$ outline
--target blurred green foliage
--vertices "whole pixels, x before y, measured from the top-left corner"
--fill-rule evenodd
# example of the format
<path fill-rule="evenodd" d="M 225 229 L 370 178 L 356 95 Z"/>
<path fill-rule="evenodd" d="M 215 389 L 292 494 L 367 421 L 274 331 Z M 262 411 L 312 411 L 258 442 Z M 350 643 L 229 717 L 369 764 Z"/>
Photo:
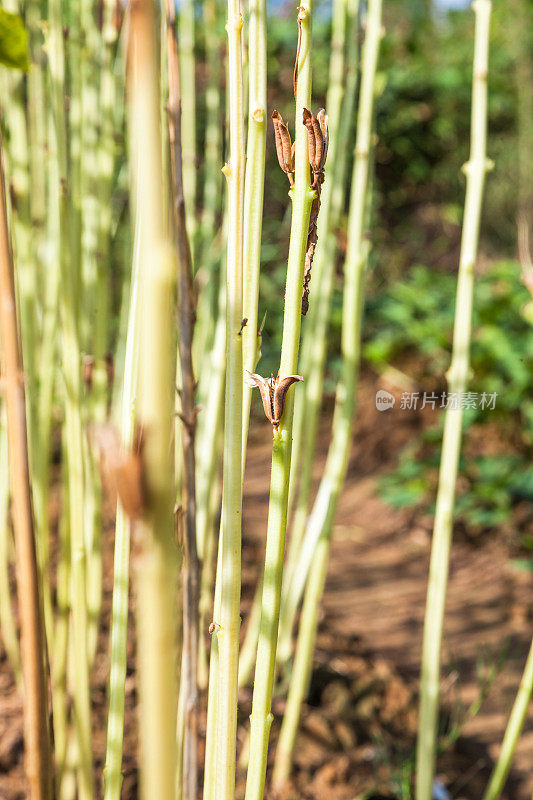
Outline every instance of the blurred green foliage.
<path fill-rule="evenodd" d="M 468 409 L 464 414 L 465 446 L 460 466 L 461 481 L 456 509 L 458 518 L 474 533 L 508 521 L 514 506 L 521 501 L 531 506 L 527 520 L 533 511 L 533 401 L 533 337 L 531 328 L 521 313 L 530 296 L 520 280 L 520 269 L 516 262 L 504 261 L 490 266 L 477 278 L 474 301 L 470 391 L 497 395 L 495 410 Z M 389 363 L 404 371 L 421 386 L 421 391 L 444 391 L 445 371 L 449 365 L 456 286 L 456 275 L 417 266 L 378 297 L 371 300 L 368 308 L 364 356 L 380 373 Z M 382 479 L 379 490 L 391 505 L 402 506 L 420 503 L 434 496 L 442 434 L 442 414 L 439 422 L 425 431 L 400 454 L 397 469 Z"/>

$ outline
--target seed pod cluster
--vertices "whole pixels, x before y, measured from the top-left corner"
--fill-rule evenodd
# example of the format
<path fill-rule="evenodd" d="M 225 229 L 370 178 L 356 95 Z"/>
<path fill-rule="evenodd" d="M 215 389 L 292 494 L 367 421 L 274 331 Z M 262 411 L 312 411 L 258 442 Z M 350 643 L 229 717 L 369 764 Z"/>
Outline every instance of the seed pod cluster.
<path fill-rule="evenodd" d="M 245 379 L 247 386 L 259 388 L 266 417 L 271 423 L 275 431 L 277 431 L 284 409 L 287 391 L 294 382 L 304 381 L 300 375 L 293 375 L 282 378 L 278 376 L 275 377 L 271 374 L 270 378 L 266 378 L 254 373 L 248 373 L 249 377 Z"/>

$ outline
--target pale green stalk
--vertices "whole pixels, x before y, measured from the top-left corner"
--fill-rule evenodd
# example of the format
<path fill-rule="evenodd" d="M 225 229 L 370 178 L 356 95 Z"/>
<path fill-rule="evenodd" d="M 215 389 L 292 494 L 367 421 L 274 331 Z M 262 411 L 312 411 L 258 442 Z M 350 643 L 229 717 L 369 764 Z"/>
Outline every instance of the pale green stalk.
<path fill-rule="evenodd" d="M 178 554 L 174 541 L 174 476 L 172 466 L 172 441 L 176 359 L 172 314 L 175 284 L 174 263 L 164 231 L 160 117 L 159 92 L 159 63 L 156 51 L 155 0 L 134 0 L 130 5 L 129 36 L 129 126 L 133 172 L 132 198 L 137 211 L 135 230 L 139 240 L 139 284 L 140 312 L 138 396 L 138 426 L 142 434 L 141 462 L 144 487 L 144 509 L 135 529 L 139 544 L 135 565 L 137 608 L 141 799 L 175 800 L 177 748 L 176 737 L 176 598 Z"/>
<path fill-rule="evenodd" d="M 242 384 L 243 380 L 241 327 L 242 315 L 244 170 L 245 166 L 242 68 L 242 34 L 243 20 L 239 0 L 228 0 L 227 13 L 228 54 L 229 70 L 228 74 L 230 119 L 229 134 L 230 147 L 229 160 L 224 169 L 228 185 L 228 231 L 226 277 L 226 377 L 222 519 L 221 534 L 220 611 L 219 626 L 216 631 L 219 657 L 216 722 L 216 800 L 231 800 L 235 792 L 236 735 L 237 723 L 237 684 L 240 617 L 242 475 L 241 453 L 242 445 Z"/>
<path fill-rule="evenodd" d="M 65 74 L 64 69 L 63 30 L 60 1 L 52 0 L 50 4 L 49 61 L 53 100 L 55 127 L 54 135 L 58 156 L 60 187 L 60 254 L 61 274 L 59 303 L 60 307 L 63 372 L 65 402 L 66 462 L 68 470 L 71 565 L 72 642 L 75 672 L 74 701 L 74 713 L 79 754 L 79 800 L 91 800 L 93 796 L 93 775 L 91 737 L 89 678 L 87 643 L 86 556 L 84 529 L 84 474 L 83 451 L 84 443 L 81 414 L 81 364 L 77 318 L 76 273 L 78 265 L 73 252 L 71 235 L 75 226 L 72 217 L 72 207 L 70 202 L 67 147 L 67 130 L 64 107 Z"/>
<path fill-rule="evenodd" d="M 199 686 L 205 688 L 208 684 L 207 663 L 204 636 L 208 615 L 212 604 L 213 586 L 213 564 L 215 545 L 215 522 L 220 496 L 220 488 L 217 476 L 220 466 L 222 443 L 222 429 L 226 356 L 226 336 L 224 304 L 221 304 L 221 312 L 217 321 L 214 346 L 211 355 L 209 390 L 205 407 L 200 416 L 200 421 L 204 423 L 199 429 L 196 446 L 197 460 L 197 522 L 198 554 L 201 564 L 200 595 L 199 611 L 200 615 L 199 628 Z"/>
<path fill-rule="evenodd" d="M 201 227 L 201 242 L 202 266 L 205 266 L 204 257 L 209 262 L 213 260 L 212 247 L 216 232 L 216 220 L 220 209 L 222 197 L 220 175 L 220 164 L 222 160 L 222 149 L 220 68 L 222 43 L 217 34 L 218 0 L 203 0 L 203 22 L 205 34 L 205 44 L 208 75 L 205 96 L 206 113 L 205 142 L 203 165 L 204 178 Z"/>
<path fill-rule="evenodd" d="M 463 412 L 459 401 L 456 408 L 449 404 L 445 413 L 443 440 L 433 535 L 423 640 L 421 690 L 417 750 L 416 800 L 431 800 L 436 757 L 440 670 L 440 656 L 453 521 L 454 499 L 460 449 Z M 447 374 L 449 391 L 459 398 L 468 385 L 474 277 L 485 174 L 489 166 L 486 155 L 487 109 L 487 78 L 491 0 L 474 0 L 472 7 L 476 13 L 471 122 L 471 146 L 470 159 L 463 169 L 466 175 L 467 183 L 459 268 L 451 366 Z"/>
<path fill-rule="evenodd" d="M 212 633 L 209 668 L 209 678 L 207 712 L 205 748 L 203 800 L 217 800 L 217 768 L 218 762 L 216 749 L 217 745 L 217 738 L 219 703 L 218 697 L 219 689 L 219 669 L 220 663 L 219 640 L 217 633 L 218 623 L 214 621 L 220 618 L 221 612 L 222 576 L 222 528 L 219 535 L 213 613 L 214 629 Z"/>
<path fill-rule="evenodd" d="M 0 415 L 0 626 L 4 647 L 15 676 L 18 687 L 22 690 L 22 678 L 19 645 L 13 607 L 11 602 L 9 569 L 10 553 L 12 547 L 10 526 L 8 520 L 9 482 L 7 442 L 7 433 L 5 415 L 5 407 L 3 404 Z"/>
<path fill-rule="evenodd" d="M 533 642 L 529 652 L 519 687 L 506 729 L 497 763 L 493 771 L 485 793 L 482 800 L 497 800 L 500 796 L 511 767 L 513 757 L 525 720 L 533 691 Z"/>
<path fill-rule="evenodd" d="M 124 731 L 125 686 L 127 663 L 127 636 L 131 521 L 121 504 L 117 502 L 115 530 L 114 569 L 111 627 L 111 644 L 106 757 L 104 771 L 104 800 L 119 800 L 122 782 L 122 758 Z M 130 288 L 130 293 L 121 410 L 121 432 L 122 444 L 126 451 L 131 451 L 134 445 L 135 425 L 136 391 L 138 376 L 139 327 L 139 305 L 138 294 L 140 259 L 140 232 L 137 226 L 135 233 Z M 134 218 L 139 220 L 141 213 L 142 196 L 137 192 Z M 139 164 L 135 169 L 139 173 Z"/>
<path fill-rule="evenodd" d="M 196 171 L 196 85 L 194 44 L 195 46 L 195 9 L 193 0 L 183 0 L 179 9 L 179 48 L 180 80 L 182 88 L 182 119 L 181 128 L 182 142 L 183 180 L 186 209 L 187 231 L 194 259 L 195 250 L 196 220 Z"/>
<path fill-rule="evenodd" d="M 320 604 L 326 578 L 331 534 L 339 497 L 345 477 L 351 445 L 361 347 L 361 332 L 364 290 L 364 278 L 369 246 L 364 234 L 369 195 L 369 170 L 374 100 L 374 88 L 381 36 L 382 0 L 369 0 L 362 58 L 362 72 L 348 226 L 348 240 L 344 279 L 342 331 L 341 337 L 342 369 L 337 391 L 331 443 L 324 473 L 306 535 L 313 530 L 313 524 L 321 524 L 318 541 L 314 549 L 301 620 L 296 655 L 274 768 L 274 786 L 279 788 L 288 779 L 302 702 L 308 690 Z"/>
<path fill-rule="evenodd" d="M 243 272 L 244 276 L 243 316 L 248 321 L 242 333 L 243 345 L 243 365 L 245 371 L 254 372 L 257 363 L 259 340 L 257 329 L 259 278 L 265 168 L 267 81 L 266 29 L 266 0 L 250 0 L 248 41 L 249 47 L 249 72 L 248 131 L 246 154 L 244 248 Z M 245 382 L 243 388 L 243 436 L 242 449 L 243 471 L 245 463 L 252 388 Z"/>
<path fill-rule="evenodd" d="M 41 0 L 28 0 L 25 4 L 25 19 L 29 37 L 32 64 L 27 77 L 27 87 L 28 93 L 27 106 L 28 122 L 31 190 L 30 199 L 31 216 L 34 229 L 34 236 L 40 240 L 43 226 L 46 220 L 46 175 L 47 153 L 47 123 L 45 106 L 46 98 L 45 87 L 44 54 L 42 48 L 42 5 Z"/>
<path fill-rule="evenodd" d="M 298 553 L 305 530 L 311 490 L 313 460 L 323 387 L 323 379 L 327 345 L 327 331 L 331 298 L 335 271 L 336 233 L 344 205 L 348 144 L 352 128 L 358 75 L 358 22 L 359 0 L 340 0 L 334 8 L 332 43 L 333 50 L 330 65 L 330 88 L 328 92 L 327 107 L 330 129 L 330 149 L 326 166 L 326 179 L 322 195 L 313 281 L 317 291 L 311 290 L 310 312 L 304 331 L 302 346 L 301 369 L 305 382 L 304 389 L 295 398 L 295 424 L 289 493 L 289 510 L 298 489 L 298 497 L 292 527 L 283 588 L 278 653 L 278 661 L 285 662 L 290 656 L 292 641 L 290 626 L 286 624 L 285 613 L 287 589 L 291 586 L 293 572 L 298 563 Z M 343 82 L 344 68 L 343 48 L 346 37 L 348 42 L 346 58 L 346 76 Z"/>
<path fill-rule="evenodd" d="M 263 796 L 266 773 L 269 733 L 272 720 L 271 705 L 274 679 L 284 547 L 287 518 L 288 486 L 290 471 L 293 411 L 293 391 L 288 394 L 284 413 L 278 428 L 274 433 L 268 523 L 260 625 L 252 707 L 250 741 L 250 755 L 246 787 L 246 800 L 260 800 Z M 297 372 L 304 263 L 310 215 L 314 192 L 310 187 L 310 179 L 307 132 L 302 120 L 304 107 L 309 108 L 311 97 L 311 25 L 312 3 L 307 2 L 299 7 L 298 18 L 300 36 L 295 117 L 295 184 L 292 192 L 292 219 L 287 272 L 282 346 L 279 374 L 282 379 Z"/>
<path fill-rule="evenodd" d="M 289 687 L 288 697 L 277 747 L 273 775 L 273 790 L 279 790 L 289 778 L 295 739 L 298 730 L 302 705 L 309 690 L 317 628 L 320 615 L 320 605 L 326 579 L 329 555 L 330 537 L 323 533 L 318 543 L 312 563 L 305 594 L 300 623 L 296 652 Z"/>
<path fill-rule="evenodd" d="M 340 493 L 346 472 L 351 443 L 357 380 L 360 356 L 360 332 L 363 296 L 364 274 L 367 254 L 364 245 L 364 228 L 369 169 L 375 79 L 381 35 L 381 0 L 370 0 L 368 7 L 365 42 L 362 58 L 362 73 L 358 114 L 357 135 L 351 184 L 350 212 L 348 226 L 348 247 L 346 259 L 343 299 L 343 322 L 341 344 L 343 360 L 341 378 L 337 389 L 332 438 L 323 475 L 298 556 L 298 565 L 292 576 L 283 611 L 282 629 L 290 641 L 295 616 L 319 539 L 322 534 L 330 535 Z"/>

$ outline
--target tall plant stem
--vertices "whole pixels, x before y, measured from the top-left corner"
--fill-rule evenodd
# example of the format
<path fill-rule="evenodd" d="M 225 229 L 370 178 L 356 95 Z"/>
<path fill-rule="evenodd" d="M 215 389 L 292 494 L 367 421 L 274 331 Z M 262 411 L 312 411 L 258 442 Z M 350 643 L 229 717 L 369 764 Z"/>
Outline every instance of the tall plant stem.
<path fill-rule="evenodd" d="M 140 695 L 141 793 L 142 799 L 175 800 L 176 762 L 176 595 L 178 554 L 174 545 L 172 440 L 176 353 L 172 343 L 172 304 L 175 281 L 174 264 L 164 233 L 159 94 L 159 71 L 156 50 L 155 2 L 151 0 L 135 0 L 131 3 L 128 50 L 129 70 L 129 127 L 131 139 L 131 159 L 134 167 L 133 196 L 136 210 L 135 231 L 139 238 L 140 349 L 138 383 L 138 422 L 141 439 L 141 460 L 144 488 L 144 510 L 135 530 L 138 540 L 136 567 L 139 688 Z"/>
<path fill-rule="evenodd" d="M 266 0 L 249 0 L 249 69 L 248 136 L 247 141 L 245 187 L 244 261 L 243 268 L 244 278 L 243 317 L 248 321 L 242 333 L 243 343 L 243 364 L 246 371 L 253 372 L 257 363 L 258 349 L 257 322 L 261 239 L 263 206 L 266 138 L 266 101 L 267 66 L 266 45 Z M 242 454 L 244 471 L 252 389 L 245 383 L 243 387 L 243 449 Z"/>
<path fill-rule="evenodd" d="M 203 0 L 203 23 L 206 34 L 205 41 L 206 57 L 208 72 L 207 85 L 205 93 L 206 114 L 205 137 L 205 151 L 203 161 L 204 175 L 201 227 L 201 250 L 202 264 L 204 255 L 212 262 L 213 258 L 211 250 L 216 230 L 216 220 L 221 204 L 221 187 L 219 166 L 222 161 L 221 98 L 220 76 L 222 71 L 220 66 L 222 43 L 218 30 L 220 0 Z"/>
<path fill-rule="evenodd" d="M 229 132 L 230 148 L 229 161 L 224 168 L 228 186 L 228 231 L 226 277 L 226 371 L 224 461 L 220 563 L 220 616 L 216 633 L 218 641 L 218 688 L 212 693 L 217 695 L 216 728 L 216 800 L 229 800 L 234 797 L 235 787 L 238 658 L 240 618 L 242 471 L 242 383 L 243 379 L 241 326 L 242 314 L 244 172 L 245 165 L 242 67 L 242 34 L 243 20 L 239 0 L 228 0 L 227 10 L 229 106 Z"/>
<path fill-rule="evenodd" d="M 312 565 L 307 586 L 294 666 L 276 758 L 273 784 L 278 788 L 288 778 L 301 706 L 308 688 L 318 617 L 318 605 L 323 592 L 327 569 L 330 538 L 339 497 L 346 473 L 351 445 L 361 347 L 361 329 L 363 309 L 364 280 L 369 244 L 364 235 L 369 199 L 369 170 L 376 71 L 382 34 L 381 23 L 382 0 L 369 0 L 363 49 L 361 82 L 348 228 L 348 240 L 344 280 L 342 331 L 341 338 L 342 366 L 341 377 L 337 388 L 332 437 L 324 472 L 301 551 L 304 556 L 295 572 L 298 582 L 308 563 L 308 553 L 312 554 Z"/>
<path fill-rule="evenodd" d="M 510 770 L 512 760 L 524 723 L 533 691 L 533 644 L 532 642 L 519 687 L 506 729 L 500 753 L 485 793 L 482 800 L 495 800 L 499 798 Z"/>
<path fill-rule="evenodd" d="M 344 333 L 341 345 L 343 353 L 343 371 L 337 392 L 334 418 L 333 439 L 328 452 L 326 466 L 306 529 L 298 557 L 298 569 L 294 571 L 287 593 L 282 622 L 283 630 L 291 631 L 295 616 L 305 585 L 316 547 L 323 530 L 332 525 L 339 495 L 345 475 L 350 444 L 353 415 L 355 400 L 354 396 L 359 360 L 359 332 L 354 340 Z M 362 297 L 362 284 L 367 253 L 361 245 L 364 229 L 364 216 L 368 178 L 374 82 L 381 32 L 381 4 L 372 3 L 372 15 L 367 15 L 367 34 L 363 61 L 367 59 L 365 84 L 361 86 L 358 116 L 358 132 L 351 189 L 349 231 L 352 253 L 347 254 L 346 264 L 352 266 L 349 259 L 357 260 L 357 269 L 352 275 L 347 266 L 344 290 L 343 321 L 343 332 L 345 314 L 350 315 L 359 326 L 360 312 L 355 299 Z M 354 391 L 346 391 L 344 387 L 352 385 Z M 349 397 L 342 401 L 345 390 Z M 349 373 L 348 366 L 352 367 L 354 373 Z M 352 283 L 349 288 L 348 277 Z"/>
<path fill-rule="evenodd" d="M 290 472 L 293 411 L 293 393 L 290 392 L 278 430 L 274 433 L 268 523 L 259 635 L 251 718 L 250 755 L 246 787 L 246 800 L 260 800 L 263 796 L 266 773 L 269 733 L 272 720 L 271 703 L 274 679 L 284 548 L 287 517 L 288 485 Z M 310 179 L 306 129 L 302 122 L 304 107 L 309 107 L 311 96 L 311 24 L 312 2 L 305 2 L 298 9 L 299 38 L 295 121 L 295 185 L 292 193 L 292 218 L 287 273 L 282 344 L 279 374 L 282 378 L 297 372 L 304 262 L 311 207 L 315 192 L 310 188 Z"/>
<path fill-rule="evenodd" d="M 195 63 L 195 5 L 193 0 L 185 0 L 180 4 L 179 27 L 179 47 L 180 61 L 179 68 L 184 89 L 182 98 L 181 135 L 183 154 L 183 186 L 186 210 L 187 229 L 193 252 L 196 232 L 196 188 L 197 184 L 196 175 L 196 86 Z"/>
<path fill-rule="evenodd" d="M 2 162 L 2 144 L 0 139 L 0 330 L 2 345 L 4 392 L 6 407 L 12 503 L 12 512 L 16 549 L 17 583 L 21 631 L 21 660 L 25 691 L 24 722 L 26 753 L 26 771 L 30 785 L 31 800 L 50 800 L 52 796 L 52 769 L 48 718 L 47 683 L 45 672 L 45 641 L 43 615 L 39 586 L 29 469 L 25 393 L 21 349 L 18 334 L 13 266 L 7 221 L 4 176 Z"/>
<path fill-rule="evenodd" d="M 125 685 L 127 665 L 127 639 L 131 521 L 119 502 L 116 510 L 111 635 L 111 644 L 107 738 L 104 774 L 104 800 L 119 800 L 122 782 L 122 756 L 124 732 Z M 137 226 L 135 233 L 131 278 L 121 411 L 121 427 L 122 443 L 126 451 L 131 451 L 134 445 L 136 412 L 140 324 L 139 302 L 140 232 Z M 141 196 L 137 193 L 135 219 L 140 217 Z"/>
<path fill-rule="evenodd" d="M 72 250 L 71 236 L 76 230 L 73 218 L 68 170 L 67 133 L 64 102 L 65 86 L 65 74 L 61 4 L 55 0 L 50 5 L 49 61 L 55 125 L 53 146 L 57 151 L 60 187 L 60 256 L 61 274 L 59 304 L 60 309 L 65 397 L 66 461 L 68 469 L 68 497 L 71 571 L 72 638 L 75 676 L 74 697 L 74 710 L 79 758 L 79 800 L 92 800 L 93 786 L 90 710 L 89 674 L 87 643 L 86 547 L 84 532 L 84 467 L 83 458 L 84 446 L 81 413 L 81 366 L 78 328 L 77 273 L 76 250 Z"/>
<path fill-rule="evenodd" d="M 3 405 L 0 414 L 0 627 L 4 646 L 18 686 L 22 688 L 22 676 L 20 658 L 20 651 L 14 612 L 11 599 L 9 572 L 11 541 L 11 530 L 8 519 L 9 493 L 9 477 L 7 431 L 5 416 L 5 405 Z"/>
<path fill-rule="evenodd" d="M 300 370 L 305 380 L 304 389 L 295 398 L 295 423 L 289 492 L 289 511 L 297 493 L 297 501 L 292 527 L 282 595 L 278 655 L 278 661 L 282 663 L 289 659 L 292 647 L 292 628 L 291 611 L 286 602 L 287 590 L 291 587 L 293 573 L 298 563 L 298 553 L 306 526 L 311 489 L 313 459 L 321 400 L 327 344 L 327 329 L 335 269 L 336 238 L 335 233 L 342 212 L 346 190 L 346 181 L 348 142 L 352 127 L 358 76 L 358 20 L 359 0 L 343 0 L 334 6 L 331 61 L 327 106 L 330 129 L 330 151 L 326 168 L 326 178 L 322 194 L 314 281 L 316 290 L 312 290 L 310 311 L 304 329 Z M 344 70 L 344 52 L 345 38 L 347 39 L 346 70 Z"/>
<path fill-rule="evenodd" d="M 421 687 L 417 750 L 416 800 L 431 800 L 435 766 L 439 696 L 440 658 L 453 520 L 454 500 L 462 433 L 461 429 L 463 413 L 459 402 L 457 409 L 449 405 L 445 413 L 443 440 L 432 544 L 423 641 Z M 472 6 L 475 13 L 475 35 L 471 123 L 471 148 L 469 162 L 463 167 L 467 182 L 460 257 L 451 365 L 447 377 L 450 393 L 464 393 L 468 381 L 474 275 L 485 174 L 489 166 L 486 156 L 488 51 L 491 0 L 474 0 Z"/>
<path fill-rule="evenodd" d="M 182 139 L 181 96 L 174 0 L 166 0 L 167 30 L 167 57 L 169 94 L 168 111 L 174 230 L 177 254 L 178 314 L 178 340 L 181 371 L 181 408 L 183 463 L 182 498 L 185 526 L 183 661 L 180 689 L 183 693 L 185 721 L 183 749 L 183 797 L 187 800 L 196 800 L 198 791 L 197 737 L 198 733 L 198 680 L 197 671 L 198 641 L 199 569 L 196 532 L 196 493 L 195 434 L 196 426 L 195 385 L 192 357 L 192 350 L 195 318 L 191 253 L 187 231 L 182 162 Z"/>

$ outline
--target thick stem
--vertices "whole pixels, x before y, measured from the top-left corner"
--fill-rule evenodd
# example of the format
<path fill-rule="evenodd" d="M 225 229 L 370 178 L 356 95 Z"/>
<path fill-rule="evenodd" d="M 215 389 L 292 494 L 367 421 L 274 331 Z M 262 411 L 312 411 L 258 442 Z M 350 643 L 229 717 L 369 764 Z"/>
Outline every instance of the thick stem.
<path fill-rule="evenodd" d="M 130 4 L 129 49 L 129 124 L 133 170 L 133 205 L 136 209 L 135 230 L 139 238 L 140 348 L 138 382 L 138 418 L 144 503 L 142 517 L 136 525 L 136 568 L 139 690 L 140 697 L 141 795 L 142 799 L 175 800 L 176 762 L 176 593 L 178 554 L 174 542 L 174 476 L 172 466 L 172 440 L 176 358 L 172 330 L 172 305 L 175 281 L 174 263 L 164 234 L 158 60 L 156 53 L 156 4 L 151 0 L 135 0 Z"/>
<path fill-rule="evenodd" d="M 49 800 L 52 796 L 52 769 L 48 720 L 47 682 L 45 674 L 45 635 L 38 575 L 29 469 L 25 393 L 21 349 L 18 334 L 13 267 L 7 220 L 1 139 L 0 142 L 0 330 L 2 345 L 4 392 L 6 407 L 12 503 L 12 515 L 16 549 L 17 585 L 21 631 L 21 660 L 25 691 L 24 720 L 26 755 L 26 768 L 32 800 Z"/>
<path fill-rule="evenodd" d="M 436 757 L 436 750 L 440 670 L 440 656 L 452 531 L 455 490 L 461 441 L 462 410 L 459 403 L 455 409 L 452 403 L 446 408 L 436 509 L 434 524 L 423 641 L 420 709 L 418 731 L 416 793 L 417 800 L 431 800 Z M 463 169 L 467 178 L 467 183 L 459 268 L 451 366 L 447 376 L 450 393 L 463 393 L 468 381 L 474 275 L 485 174 L 488 167 L 486 154 L 487 104 L 487 78 L 491 0 L 474 0 L 473 4 L 476 20 L 473 74 L 470 159 Z"/>
<path fill-rule="evenodd" d="M 293 410 L 293 393 L 290 392 L 278 430 L 274 433 L 268 523 L 260 625 L 251 718 L 250 755 L 246 787 L 246 800 L 260 800 L 263 796 L 266 773 L 269 733 L 272 720 L 271 703 L 274 679 L 287 509 L 291 454 Z M 310 215 L 314 194 L 310 184 L 307 132 L 303 122 L 303 109 L 309 107 L 311 96 L 311 24 L 312 2 L 305 2 L 298 10 L 299 42 L 296 95 L 295 184 L 292 194 L 292 219 L 287 272 L 282 346 L 279 374 L 281 378 L 297 373 L 304 263 Z"/>

